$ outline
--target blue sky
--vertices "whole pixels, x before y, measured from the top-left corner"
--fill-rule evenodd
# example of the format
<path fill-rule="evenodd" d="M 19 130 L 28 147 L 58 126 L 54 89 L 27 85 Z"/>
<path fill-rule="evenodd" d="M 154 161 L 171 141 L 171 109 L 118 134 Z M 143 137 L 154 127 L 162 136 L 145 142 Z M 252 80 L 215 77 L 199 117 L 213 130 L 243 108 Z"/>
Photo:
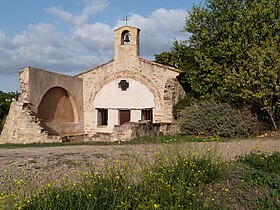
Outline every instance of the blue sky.
<path fill-rule="evenodd" d="M 185 18 L 194 4 L 199 4 L 203 0 L 46 0 L 2 0 L 0 8 L 0 90 L 5 91 L 20 91 L 18 85 L 18 70 L 26 66 L 30 66 L 66 74 L 73 75 L 93 67 L 109 60 L 113 57 L 113 30 L 125 24 L 123 20 L 127 15 L 130 20 L 127 24 L 141 28 L 141 57 L 152 60 L 154 54 L 169 50 L 174 40 L 187 39 L 189 35 L 180 31 L 184 26 Z"/>

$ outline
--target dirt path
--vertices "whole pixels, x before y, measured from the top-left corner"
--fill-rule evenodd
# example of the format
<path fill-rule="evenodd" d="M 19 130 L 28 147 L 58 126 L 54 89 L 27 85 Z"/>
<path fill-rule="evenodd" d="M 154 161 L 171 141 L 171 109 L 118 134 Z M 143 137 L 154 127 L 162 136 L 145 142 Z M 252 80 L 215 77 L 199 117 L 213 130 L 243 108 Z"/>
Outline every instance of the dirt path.
<path fill-rule="evenodd" d="M 105 159 L 118 160 L 126 159 L 145 158 L 160 152 L 170 153 L 172 151 L 180 151 L 185 154 L 192 153 L 206 153 L 214 150 L 217 154 L 221 154 L 224 159 L 231 159 L 237 156 L 243 155 L 252 151 L 261 151 L 266 153 L 270 153 L 276 151 L 280 151 L 280 139 L 258 139 L 256 140 L 243 140 L 232 142 L 191 143 L 189 142 L 173 144 L 149 144 L 127 145 L 92 146 L 83 145 L 83 146 L 46 147 L 40 148 L 30 148 L 8 149 L 0 149 L 0 175 L 6 168 L 23 169 L 33 172 L 37 170 L 51 170 L 59 168 L 63 168 L 66 170 L 73 167 L 78 163 L 85 162 L 93 164 L 102 164 Z"/>

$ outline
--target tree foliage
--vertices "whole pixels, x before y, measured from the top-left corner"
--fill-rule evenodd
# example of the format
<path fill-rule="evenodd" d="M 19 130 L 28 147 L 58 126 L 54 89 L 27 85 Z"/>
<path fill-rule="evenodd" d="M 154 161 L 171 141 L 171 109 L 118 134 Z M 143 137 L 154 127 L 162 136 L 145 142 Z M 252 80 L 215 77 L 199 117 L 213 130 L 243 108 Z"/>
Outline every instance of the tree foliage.
<path fill-rule="evenodd" d="M 188 42 L 180 43 L 180 48 L 185 47 L 191 49 L 195 65 L 190 66 L 186 65 L 181 69 L 186 70 L 186 81 L 190 85 L 192 94 L 201 97 L 210 98 L 214 97 L 227 102 L 235 102 L 249 104 L 260 112 L 265 113 L 270 122 L 273 129 L 276 129 L 275 116 L 275 112 L 278 106 L 280 93 L 280 12 L 280 4 L 279 0 L 206 0 L 205 4 L 201 6 L 194 6 L 186 20 L 185 32 L 192 33 Z M 177 45 L 176 42 L 173 47 Z"/>
<path fill-rule="evenodd" d="M 1 91 L 0 92 L 0 134 L 4 125 L 5 119 L 9 111 L 10 107 L 10 105 L 12 101 L 17 95 L 18 94 L 13 92 L 5 93 Z"/>

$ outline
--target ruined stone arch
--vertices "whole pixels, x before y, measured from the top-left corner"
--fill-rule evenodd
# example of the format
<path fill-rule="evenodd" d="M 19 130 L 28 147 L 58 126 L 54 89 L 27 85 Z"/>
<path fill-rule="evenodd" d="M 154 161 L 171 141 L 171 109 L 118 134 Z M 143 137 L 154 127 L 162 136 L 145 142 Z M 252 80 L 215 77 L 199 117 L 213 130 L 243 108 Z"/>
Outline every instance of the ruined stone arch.
<path fill-rule="evenodd" d="M 65 88 L 56 86 L 49 89 L 46 92 L 43 96 L 38 107 L 38 112 L 37 116 L 44 122 L 69 123 L 67 122 L 78 122 L 78 117 L 76 104 L 73 98 L 69 92 Z"/>
<path fill-rule="evenodd" d="M 103 87 L 113 81 L 120 78 L 130 78 L 140 82 L 141 83 L 148 88 L 151 93 L 153 94 L 155 101 L 155 107 L 162 108 L 164 105 L 163 97 L 162 97 L 160 92 L 153 82 L 147 77 L 144 75 L 139 73 L 139 72 L 125 70 L 123 71 L 117 72 L 106 76 L 103 80 L 100 80 L 100 82 L 96 84 L 95 85 L 95 91 L 91 93 L 90 97 L 89 98 L 89 104 L 92 104 L 97 94 L 102 88 Z"/>

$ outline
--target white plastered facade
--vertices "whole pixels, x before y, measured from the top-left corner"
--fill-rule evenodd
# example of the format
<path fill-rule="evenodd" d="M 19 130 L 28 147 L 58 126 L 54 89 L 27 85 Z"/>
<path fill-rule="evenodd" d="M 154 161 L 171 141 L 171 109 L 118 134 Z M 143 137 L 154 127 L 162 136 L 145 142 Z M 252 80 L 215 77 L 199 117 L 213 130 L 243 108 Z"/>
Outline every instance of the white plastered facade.
<path fill-rule="evenodd" d="M 98 110 L 103 109 L 108 111 L 108 121 L 107 125 L 95 125 L 97 132 L 111 132 L 114 126 L 120 124 L 119 110 L 130 110 L 130 122 L 137 122 L 143 119 L 142 114 L 142 110 L 153 110 L 155 107 L 154 101 L 154 97 L 147 87 L 140 83 L 140 82 L 130 78 L 119 78 L 104 86 L 97 94 L 93 102 L 93 107 L 98 117 Z M 121 81 L 126 81 L 129 87 L 124 90 L 119 86 Z"/>

